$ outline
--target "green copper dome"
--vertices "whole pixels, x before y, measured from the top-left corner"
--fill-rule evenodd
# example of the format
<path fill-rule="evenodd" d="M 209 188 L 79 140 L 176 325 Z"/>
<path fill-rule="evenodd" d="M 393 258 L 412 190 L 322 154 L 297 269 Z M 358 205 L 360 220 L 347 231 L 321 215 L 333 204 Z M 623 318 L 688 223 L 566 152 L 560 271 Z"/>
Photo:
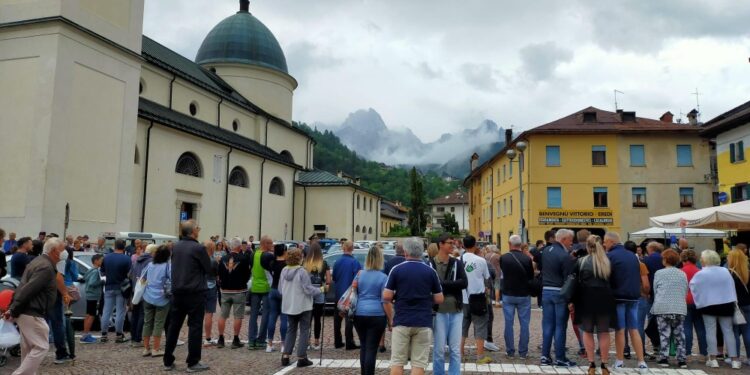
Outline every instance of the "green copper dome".
<path fill-rule="evenodd" d="M 285 56 L 278 42 L 270 30 L 260 21 L 245 9 L 241 9 L 239 12 L 223 20 L 210 31 L 204 40 L 198 51 L 195 59 L 197 64 L 218 63 L 235 63 L 255 65 L 278 70 L 288 74 Z"/>

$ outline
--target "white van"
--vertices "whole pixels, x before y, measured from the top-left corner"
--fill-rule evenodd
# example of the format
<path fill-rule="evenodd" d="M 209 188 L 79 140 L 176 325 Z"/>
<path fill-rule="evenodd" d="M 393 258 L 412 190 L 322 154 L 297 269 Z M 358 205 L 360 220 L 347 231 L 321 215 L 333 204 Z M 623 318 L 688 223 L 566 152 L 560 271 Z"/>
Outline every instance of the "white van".
<path fill-rule="evenodd" d="M 105 232 L 100 235 L 105 238 L 105 249 L 113 249 L 115 241 L 121 239 L 126 241 L 129 246 L 132 240 L 141 240 L 145 245 L 152 244 L 160 245 L 169 242 L 177 242 L 178 237 L 174 236 L 156 233 L 136 232 Z"/>

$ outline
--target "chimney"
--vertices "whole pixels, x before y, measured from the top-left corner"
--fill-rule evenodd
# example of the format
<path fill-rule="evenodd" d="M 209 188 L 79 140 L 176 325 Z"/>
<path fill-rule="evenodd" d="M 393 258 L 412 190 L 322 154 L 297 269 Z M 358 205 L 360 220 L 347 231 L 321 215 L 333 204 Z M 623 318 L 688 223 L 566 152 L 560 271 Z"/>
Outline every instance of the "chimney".
<path fill-rule="evenodd" d="M 505 144 L 506 146 L 510 144 L 512 140 L 512 129 L 506 129 L 505 132 Z"/>
<path fill-rule="evenodd" d="M 621 121 L 624 122 L 636 122 L 636 112 L 634 111 L 623 111 L 621 112 L 620 113 Z"/>
<path fill-rule="evenodd" d="M 692 125 L 698 125 L 698 121 L 697 117 L 699 113 L 696 109 L 692 109 L 687 115 L 689 124 Z"/>
<path fill-rule="evenodd" d="M 660 118 L 660 121 L 668 123 L 672 123 L 673 121 L 673 115 L 670 111 L 666 111 Z"/>
<path fill-rule="evenodd" d="M 359 186 L 361 182 L 361 178 L 357 177 L 354 181 L 355 185 Z"/>
<path fill-rule="evenodd" d="M 339 170 L 338 172 L 337 170 L 337 177 L 342 178 L 343 178 L 343 171 Z"/>
<path fill-rule="evenodd" d="M 474 153 L 471 157 L 470 165 L 471 169 L 471 171 L 475 170 L 478 166 L 478 161 L 479 157 L 477 153 Z"/>

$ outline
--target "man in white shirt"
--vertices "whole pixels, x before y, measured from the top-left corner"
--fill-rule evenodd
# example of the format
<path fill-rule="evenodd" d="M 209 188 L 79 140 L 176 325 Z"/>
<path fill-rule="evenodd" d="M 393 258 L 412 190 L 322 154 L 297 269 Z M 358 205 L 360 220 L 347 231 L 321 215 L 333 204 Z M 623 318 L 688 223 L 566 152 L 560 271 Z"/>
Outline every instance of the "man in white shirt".
<path fill-rule="evenodd" d="M 476 343 L 477 364 L 487 364 L 492 362 L 491 357 L 484 355 L 484 339 L 487 335 L 488 322 L 487 301 L 488 288 L 486 286 L 486 281 L 490 279 L 490 274 L 486 261 L 483 257 L 478 255 L 480 250 L 476 245 L 476 239 L 470 235 L 463 238 L 463 244 L 466 249 L 465 253 L 461 257 L 468 281 L 468 286 L 463 292 L 463 332 L 461 346 L 461 356 L 464 357 L 465 342 L 468 335 L 470 325 L 473 323 L 474 327 L 474 335 Z"/>

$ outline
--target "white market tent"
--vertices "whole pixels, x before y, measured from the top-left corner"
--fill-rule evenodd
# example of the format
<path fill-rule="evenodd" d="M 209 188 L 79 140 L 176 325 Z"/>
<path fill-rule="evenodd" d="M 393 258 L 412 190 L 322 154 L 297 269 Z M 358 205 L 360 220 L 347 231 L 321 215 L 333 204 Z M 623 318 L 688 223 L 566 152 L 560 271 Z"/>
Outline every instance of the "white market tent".
<path fill-rule="evenodd" d="M 683 236 L 683 230 L 680 228 L 671 228 L 667 229 L 665 228 L 651 227 L 640 231 L 629 233 L 629 238 L 665 238 L 670 237 L 673 235 L 679 237 Z M 684 232 L 684 236 L 692 238 L 722 238 L 726 236 L 726 232 L 719 230 L 693 228 L 685 228 Z"/>
<path fill-rule="evenodd" d="M 653 217 L 649 218 L 652 226 L 669 229 L 674 228 L 703 228 L 742 231 L 750 230 L 750 200 L 725 205 L 700 209 Z"/>

